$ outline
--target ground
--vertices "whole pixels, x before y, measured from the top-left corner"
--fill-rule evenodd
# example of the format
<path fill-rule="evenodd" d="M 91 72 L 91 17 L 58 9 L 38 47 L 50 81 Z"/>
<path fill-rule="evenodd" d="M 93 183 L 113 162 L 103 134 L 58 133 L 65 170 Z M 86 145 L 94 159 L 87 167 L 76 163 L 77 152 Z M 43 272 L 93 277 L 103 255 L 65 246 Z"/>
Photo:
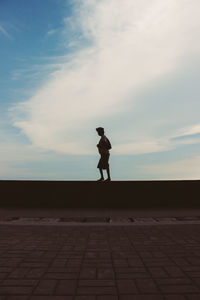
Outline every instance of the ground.
<path fill-rule="evenodd" d="M 196 223 L 190 224 L 186 222 L 181 224 L 177 221 L 163 225 L 159 222 L 150 224 L 135 225 L 121 224 L 116 225 L 108 224 L 97 225 L 89 223 L 84 225 L 79 224 L 57 225 L 23 225 L 23 221 L 17 225 L 11 222 L 0 226 L 0 300 L 27 300 L 70 300 L 130 300 L 200 300 L 200 224 Z"/>

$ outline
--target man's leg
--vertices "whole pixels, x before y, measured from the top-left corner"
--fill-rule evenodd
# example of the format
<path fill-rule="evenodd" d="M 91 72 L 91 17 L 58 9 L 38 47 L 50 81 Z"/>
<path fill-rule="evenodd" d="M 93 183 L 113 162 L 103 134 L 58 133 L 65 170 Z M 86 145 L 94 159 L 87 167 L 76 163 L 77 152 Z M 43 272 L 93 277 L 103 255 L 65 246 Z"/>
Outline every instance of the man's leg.
<path fill-rule="evenodd" d="M 109 167 L 106 169 L 107 173 L 107 177 L 108 175 L 107 181 L 110 181 L 111 179 L 110 175 L 110 171 Z"/>
<path fill-rule="evenodd" d="M 101 178 L 102 179 L 104 179 L 103 172 L 103 170 L 102 169 L 98 169 L 100 170 Z"/>
<path fill-rule="evenodd" d="M 103 181 L 104 180 L 103 171 L 100 167 L 99 169 L 101 176 L 101 178 L 97 181 Z"/>

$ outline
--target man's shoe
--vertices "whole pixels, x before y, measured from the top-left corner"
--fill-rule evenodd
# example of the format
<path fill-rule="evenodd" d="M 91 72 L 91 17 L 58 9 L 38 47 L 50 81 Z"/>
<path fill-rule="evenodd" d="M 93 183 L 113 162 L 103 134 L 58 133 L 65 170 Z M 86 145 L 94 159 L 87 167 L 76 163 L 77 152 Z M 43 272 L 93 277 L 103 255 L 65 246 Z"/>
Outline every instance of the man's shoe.
<path fill-rule="evenodd" d="M 97 180 L 97 182 L 101 182 L 105 180 L 102 178 L 101 178 Z"/>
<path fill-rule="evenodd" d="M 112 180 L 110 178 L 106 178 L 108 179 L 104 180 L 104 182 L 110 182 Z"/>

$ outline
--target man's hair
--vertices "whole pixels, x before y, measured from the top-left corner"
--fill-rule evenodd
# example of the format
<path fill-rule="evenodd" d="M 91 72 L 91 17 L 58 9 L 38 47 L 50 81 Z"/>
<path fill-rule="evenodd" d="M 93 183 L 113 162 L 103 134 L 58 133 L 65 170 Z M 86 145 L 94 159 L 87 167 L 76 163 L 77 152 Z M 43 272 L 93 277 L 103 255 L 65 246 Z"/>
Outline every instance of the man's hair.
<path fill-rule="evenodd" d="M 104 128 L 100 127 L 99 127 L 95 129 L 97 130 L 96 131 L 99 133 L 100 131 L 100 133 L 104 133 Z"/>

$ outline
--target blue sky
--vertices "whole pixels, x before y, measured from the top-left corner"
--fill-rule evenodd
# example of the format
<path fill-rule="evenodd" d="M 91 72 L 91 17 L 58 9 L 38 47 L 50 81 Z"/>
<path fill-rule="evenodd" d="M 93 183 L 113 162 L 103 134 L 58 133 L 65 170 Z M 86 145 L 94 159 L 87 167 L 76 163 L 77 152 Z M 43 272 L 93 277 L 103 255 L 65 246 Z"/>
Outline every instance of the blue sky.
<path fill-rule="evenodd" d="M 20 0 L 0 0 L 0 175 L 0 179 L 19 179 L 94 180 L 98 177 L 97 163 L 99 158 L 96 147 L 98 140 L 95 130 L 97 126 L 103 126 L 113 146 L 110 161 L 112 179 L 117 180 L 189 179 L 199 179 L 200 175 L 200 88 L 199 84 L 200 66 L 200 25 L 199 14 L 200 4 L 198 0 L 84 0 L 36 0 L 32 1 Z"/>

